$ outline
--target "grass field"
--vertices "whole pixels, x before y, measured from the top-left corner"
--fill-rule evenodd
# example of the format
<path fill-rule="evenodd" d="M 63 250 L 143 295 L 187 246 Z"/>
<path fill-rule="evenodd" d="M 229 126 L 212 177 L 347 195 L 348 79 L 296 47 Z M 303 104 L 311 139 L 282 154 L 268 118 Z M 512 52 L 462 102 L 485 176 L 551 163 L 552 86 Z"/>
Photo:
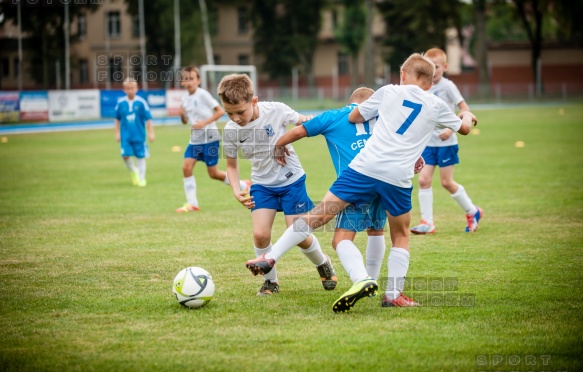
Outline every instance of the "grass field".
<path fill-rule="evenodd" d="M 381 308 L 379 297 L 361 300 L 349 314 L 334 314 L 331 303 L 351 284 L 330 245 L 331 227 L 316 233 L 326 253 L 330 254 L 340 277 L 337 290 L 324 292 L 316 271 L 296 248 L 278 262 L 281 293 L 267 299 L 254 296 L 262 281 L 248 272 L 243 263 L 253 256 L 250 214 L 234 200 L 227 187 L 209 179 L 202 164 L 195 168 L 202 211 L 180 216 L 173 211 L 184 202 L 181 171 L 182 153 L 171 152 L 171 146 L 185 146 L 189 133 L 184 126 L 156 127 L 157 140 L 151 146 L 147 188 L 132 187 L 111 130 L 9 136 L 0 146 L 0 371 L 268 371 L 492 370 L 572 371 L 583 370 L 583 104 L 478 111 L 480 133 L 460 138 L 461 165 L 456 166 L 456 180 L 463 184 L 475 203 L 484 208 L 485 216 L 476 234 L 464 234 L 465 217 L 444 189 L 434 180 L 436 235 L 412 237 L 408 295 L 425 303 L 424 308 Z M 171 281 L 181 268 L 200 265 L 214 275 L 216 294 L 207 307 L 192 311 L 179 306 L 171 292 Z M 335 176 L 322 138 L 302 140 L 295 146 L 307 173 L 308 192 L 315 201 L 322 197 Z M 284 230 L 281 215 L 274 229 L 274 241 Z M 249 175 L 249 163 L 243 159 L 240 163 L 242 174 Z M 414 190 L 413 222 L 420 216 Z M 357 236 L 357 246 L 364 248 L 366 236 Z M 515 141 L 524 141 L 524 148 L 515 147 Z"/>

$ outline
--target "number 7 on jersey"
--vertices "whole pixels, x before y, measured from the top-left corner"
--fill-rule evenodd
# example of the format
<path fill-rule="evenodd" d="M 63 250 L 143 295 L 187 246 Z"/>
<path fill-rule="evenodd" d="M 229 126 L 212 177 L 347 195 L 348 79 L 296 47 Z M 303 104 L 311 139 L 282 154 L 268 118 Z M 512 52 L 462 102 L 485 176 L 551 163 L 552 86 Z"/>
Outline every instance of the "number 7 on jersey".
<path fill-rule="evenodd" d="M 406 100 L 404 100 L 402 105 L 413 110 L 402 125 L 399 128 L 396 133 L 399 134 L 403 135 L 405 131 L 409 128 L 412 123 L 420 113 L 422 106 L 421 104 L 416 103 Z"/>

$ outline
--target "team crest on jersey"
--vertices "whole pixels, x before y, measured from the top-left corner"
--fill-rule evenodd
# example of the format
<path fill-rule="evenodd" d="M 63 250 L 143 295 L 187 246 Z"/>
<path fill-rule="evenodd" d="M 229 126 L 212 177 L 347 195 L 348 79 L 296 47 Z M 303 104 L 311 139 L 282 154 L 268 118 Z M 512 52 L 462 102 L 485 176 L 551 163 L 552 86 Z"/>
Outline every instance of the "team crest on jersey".
<path fill-rule="evenodd" d="M 275 135 L 275 133 L 271 124 L 269 124 L 264 127 L 264 128 L 268 136 L 271 137 Z"/>

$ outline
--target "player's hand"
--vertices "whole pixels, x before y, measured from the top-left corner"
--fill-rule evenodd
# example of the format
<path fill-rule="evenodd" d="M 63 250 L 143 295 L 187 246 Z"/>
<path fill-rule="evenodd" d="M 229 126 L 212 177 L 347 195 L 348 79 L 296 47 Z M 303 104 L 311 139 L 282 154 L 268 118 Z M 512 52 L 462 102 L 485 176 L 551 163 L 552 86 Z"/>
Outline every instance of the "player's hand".
<path fill-rule="evenodd" d="M 196 123 L 192 125 L 192 129 L 202 129 L 207 125 L 205 124 L 204 123 L 199 121 L 199 122 Z"/>
<path fill-rule="evenodd" d="M 424 158 L 421 155 L 418 160 L 416 162 L 414 168 L 414 173 L 416 174 L 420 173 L 423 168 L 425 164 Z"/>
<path fill-rule="evenodd" d="M 440 132 L 439 137 L 442 141 L 444 141 L 448 139 L 452 136 L 454 132 L 451 129 L 447 128 Z"/>
<path fill-rule="evenodd" d="M 475 115 L 469 111 L 465 111 L 461 113 L 458 115 L 463 121 L 464 115 L 470 115 L 472 124 L 475 126 L 478 124 L 478 121 Z"/>
<path fill-rule="evenodd" d="M 306 122 L 314 118 L 314 115 L 304 115 L 301 121 L 302 121 L 302 123 Z"/>
<path fill-rule="evenodd" d="M 249 196 L 247 190 L 245 191 L 240 191 L 239 195 L 235 197 L 237 198 L 237 199 L 242 205 L 248 209 L 250 209 L 254 208 L 255 204 L 253 200 L 253 197 Z"/>
<path fill-rule="evenodd" d="M 149 134 L 149 140 L 150 142 L 154 142 L 155 140 L 155 135 L 156 134 L 153 133 Z"/>
<path fill-rule="evenodd" d="M 290 155 L 289 151 L 286 146 L 275 146 L 274 155 L 274 157 L 277 163 L 283 166 L 287 164 L 286 160 L 286 156 Z"/>
<path fill-rule="evenodd" d="M 116 141 L 119 142 L 120 142 L 120 135 L 118 132 L 116 135 Z"/>

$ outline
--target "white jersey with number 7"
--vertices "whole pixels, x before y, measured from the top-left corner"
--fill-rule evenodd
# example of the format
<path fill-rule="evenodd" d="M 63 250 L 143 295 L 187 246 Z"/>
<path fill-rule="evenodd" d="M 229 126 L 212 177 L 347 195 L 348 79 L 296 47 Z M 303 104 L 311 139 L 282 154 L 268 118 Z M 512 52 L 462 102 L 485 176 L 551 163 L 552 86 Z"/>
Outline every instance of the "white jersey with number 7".
<path fill-rule="evenodd" d="M 406 188 L 412 186 L 411 180 L 414 175 L 414 166 L 427 144 L 434 128 L 450 128 L 456 132 L 461 127 L 462 121 L 455 115 L 444 101 L 438 97 L 423 90 L 416 85 L 387 85 L 377 90 L 369 99 L 359 105 L 358 109 L 363 117 L 368 120 L 378 115 L 378 119 L 371 137 L 364 148 L 348 166 L 360 173 L 396 186 Z"/>

